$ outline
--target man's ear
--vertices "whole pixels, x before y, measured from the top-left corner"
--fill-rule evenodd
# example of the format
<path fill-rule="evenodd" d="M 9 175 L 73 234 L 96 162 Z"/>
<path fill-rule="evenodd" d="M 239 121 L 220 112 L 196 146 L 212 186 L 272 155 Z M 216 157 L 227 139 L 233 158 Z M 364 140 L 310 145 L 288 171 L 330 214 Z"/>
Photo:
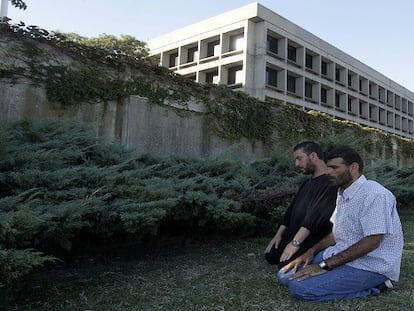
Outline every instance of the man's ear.
<path fill-rule="evenodd" d="M 352 171 L 356 173 L 359 173 L 359 164 L 357 162 L 353 162 L 350 166 Z"/>

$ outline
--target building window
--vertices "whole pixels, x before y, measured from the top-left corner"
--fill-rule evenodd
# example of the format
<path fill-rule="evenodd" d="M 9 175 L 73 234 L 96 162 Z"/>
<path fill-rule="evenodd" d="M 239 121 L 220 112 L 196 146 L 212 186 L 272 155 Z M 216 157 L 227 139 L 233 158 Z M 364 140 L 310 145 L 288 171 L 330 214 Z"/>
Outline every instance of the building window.
<path fill-rule="evenodd" d="M 267 36 L 267 40 L 266 47 L 267 51 L 269 51 L 273 53 L 278 54 L 278 40 L 275 38 L 269 35 Z"/>
<path fill-rule="evenodd" d="M 169 68 L 177 66 L 178 60 L 178 53 L 173 53 L 169 55 Z"/>
<path fill-rule="evenodd" d="M 326 77 L 327 73 L 327 64 L 328 66 L 327 62 L 323 61 L 321 63 L 321 71 L 322 75 L 325 75 Z"/>
<path fill-rule="evenodd" d="M 352 85 L 352 75 L 350 74 L 348 74 L 348 86 L 351 87 Z"/>
<path fill-rule="evenodd" d="M 217 71 L 207 72 L 205 76 L 206 78 L 206 83 L 212 83 L 217 84 L 218 82 L 218 71 L 216 70 Z"/>
<path fill-rule="evenodd" d="M 209 57 L 214 56 L 219 54 L 218 48 L 219 48 L 220 41 L 218 40 L 210 42 L 209 42 L 207 46 L 207 57 Z"/>
<path fill-rule="evenodd" d="M 327 103 L 327 89 L 323 88 L 321 88 L 321 102 L 323 103 Z"/>
<path fill-rule="evenodd" d="M 336 81 L 340 81 L 340 70 L 341 69 L 337 68 L 335 70 L 335 77 Z"/>
<path fill-rule="evenodd" d="M 275 69 L 267 68 L 266 69 L 266 84 L 272 86 L 277 87 L 277 71 Z"/>
<path fill-rule="evenodd" d="M 308 54 L 306 54 L 305 61 L 305 66 L 310 69 L 313 69 L 313 59 L 312 55 Z"/>
<path fill-rule="evenodd" d="M 196 54 L 198 50 L 198 48 L 196 47 L 191 47 L 193 48 L 189 48 L 187 52 L 187 62 L 192 62 L 196 60 Z"/>
<path fill-rule="evenodd" d="M 296 78 L 292 76 L 289 76 L 288 74 L 287 81 L 287 91 L 292 93 L 296 93 Z"/>
<path fill-rule="evenodd" d="M 294 46 L 290 45 L 288 45 L 288 59 L 294 62 L 296 62 L 296 48 Z"/>
<path fill-rule="evenodd" d="M 243 50 L 244 40 L 244 35 L 242 34 L 236 34 L 238 35 L 231 36 L 230 39 L 230 47 L 229 51 Z"/>
<path fill-rule="evenodd" d="M 238 66 L 232 67 L 228 69 L 228 84 L 231 85 L 238 84 L 242 84 L 243 82 L 243 72 L 241 64 L 240 66 Z"/>
<path fill-rule="evenodd" d="M 375 107 L 370 106 L 369 109 L 369 118 L 372 120 L 376 120 L 376 111 Z"/>
<path fill-rule="evenodd" d="M 335 94 L 335 107 L 339 108 L 340 106 L 340 94 L 336 93 Z"/>
<path fill-rule="evenodd" d="M 305 97 L 310 98 L 312 98 L 312 84 L 308 82 L 305 82 Z"/>

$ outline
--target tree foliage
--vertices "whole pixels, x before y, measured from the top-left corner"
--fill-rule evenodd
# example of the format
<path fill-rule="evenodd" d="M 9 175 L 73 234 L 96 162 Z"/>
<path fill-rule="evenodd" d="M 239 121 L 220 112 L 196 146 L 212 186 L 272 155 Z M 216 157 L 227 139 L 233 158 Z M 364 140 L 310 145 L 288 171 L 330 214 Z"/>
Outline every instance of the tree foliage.
<path fill-rule="evenodd" d="M 147 58 L 149 54 L 148 49 L 145 42 L 138 40 L 134 37 L 130 35 L 121 35 L 119 38 L 113 35 L 103 34 L 98 37 L 94 37 L 88 38 L 81 36 L 75 33 L 66 33 L 64 34 L 60 33 L 60 35 L 65 36 L 69 40 L 79 44 L 108 51 L 111 53 L 126 55 L 134 57 L 137 60 L 143 60 Z"/>
<path fill-rule="evenodd" d="M 21 0 L 10 0 L 13 6 L 16 6 L 14 7 L 24 10 L 28 9 L 27 8 L 27 6 L 25 2 Z"/>

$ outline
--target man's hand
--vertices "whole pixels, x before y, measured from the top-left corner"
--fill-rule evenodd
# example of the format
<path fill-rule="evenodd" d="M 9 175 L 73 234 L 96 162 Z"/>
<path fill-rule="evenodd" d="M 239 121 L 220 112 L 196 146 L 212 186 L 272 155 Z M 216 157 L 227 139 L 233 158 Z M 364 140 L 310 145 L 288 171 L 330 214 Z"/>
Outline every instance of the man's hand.
<path fill-rule="evenodd" d="M 293 269 L 293 272 L 296 273 L 301 265 L 303 265 L 303 267 L 305 267 L 311 263 L 314 257 L 314 253 L 312 249 L 310 249 L 302 255 L 297 258 L 282 268 L 282 272 L 286 272 L 285 273 Z"/>
<path fill-rule="evenodd" d="M 323 274 L 324 273 L 328 272 L 328 271 L 321 268 L 320 268 L 318 264 L 313 264 L 305 267 L 299 271 L 295 272 L 289 279 L 292 280 L 297 279 L 298 281 L 302 281 L 311 277 Z"/>
<path fill-rule="evenodd" d="M 280 258 L 280 262 L 283 262 L 290 259 L 299 249 L 299 247 L 295 246 L 294 246 L 290 243 L 288 244 L 287 244 Z"/>
<path fill-rule="evenodd" d="M 279 244 L 281 240 L 281 236 L 277 235 L 274 236 L 274 237 L 269 243 L 265 250 L 265 253 L 269 253 L 271 249 L 273 246 L 277 249 Z"/>

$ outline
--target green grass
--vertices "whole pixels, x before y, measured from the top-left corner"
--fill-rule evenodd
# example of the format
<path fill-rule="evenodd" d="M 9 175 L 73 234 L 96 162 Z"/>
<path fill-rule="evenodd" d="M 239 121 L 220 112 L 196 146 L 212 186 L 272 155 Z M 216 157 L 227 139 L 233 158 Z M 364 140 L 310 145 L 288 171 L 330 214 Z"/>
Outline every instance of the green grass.
<path fill-rule="evenodd" d="M 274 267 L 267 265 L 263 257 L 263 251 L 271 237 L 266 237 L 243 239 L 228 239 L 203 243 L 193 243 L 179 248 L 166 246 L 162 252 L 148 254 L 134 259 L 118 259 L 83 262 L 63 269 L 34 274 L 26 278 L 13 289 L 2 288 L 2 300 L 0 306 L 5 310 L 71 310 L 112 310 L 116 311 L 127 310 L 238 310 L 344 310 L 412 310 L 414 303 L 414 234 L 414 212 L 401 212 L 404 230 L 405 242 L 401 278 L 396 288 L 379 296 L 340 302 L 316 303 L 301 302 L 289 296 L 287 289 L 276 283 Z"/>

